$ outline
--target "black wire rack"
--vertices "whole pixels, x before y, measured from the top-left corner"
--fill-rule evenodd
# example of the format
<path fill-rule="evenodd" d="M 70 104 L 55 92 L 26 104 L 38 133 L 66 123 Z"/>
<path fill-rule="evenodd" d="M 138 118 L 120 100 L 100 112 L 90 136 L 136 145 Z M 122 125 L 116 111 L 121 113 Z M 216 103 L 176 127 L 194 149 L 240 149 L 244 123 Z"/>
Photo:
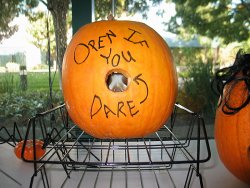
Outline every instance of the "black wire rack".
<path fill-rule="evenodd" d="M 9 129 L 8 129 L 4 126 L 0 127 L 0 144 L 7 144 L 13 147 L 14 147 L 19 140 L 23 140 L 22 139 L 21 133 L 16 123 L 15 122 L 13 126 L 10 131 Z M 1 169 L 0 168 L 0 173 L 2 174 L 17 185 L 20 186 L 22 186 L 22 184 L 17 180 L 9 174 L 3 170 Z"/>
<path fill-rule="evenodd" d="M 33 163 L 34 167 L 34 173 L 31 178 L 30 183 L 30 187 L 34 187 L 34 181 L 37 176 L 41 177 L 43 187 L 51 187 L 51 181 L 49 181 L 48 175 L 51 165 L 55 165 L 63 171 L 66 177 L 62 182 L 61 187 L 65 187 L 67 183 L 69 183 L 76 172 L 81 174 L 77 181 L 77 187 L 86 186 L 86 181 L 93 180 L 92 184 L 86 187 L 98 187 L 98 182 L 103 188 L 103 181 L 100 174 L 104 172 L 108 173 L 108 187 L 115 187 L 117 173 L 124 173 L 124 182 L 125 187 L 129 187 L 131 176 L 138 181 L 137 183 L 138 187 L 146 187 L 148 178 L 144 173 L 150 172 L 157 187 L 166 187 L 166 184 L 162 184 L 160 174 L 168 175 L 171 183 L 171 187 L 177 187 L 174 180 L 174 175 L 170 174 L 175 165 L 186 165 L 186 174 L 183 183 L 183 187 L 191 187 L 193 179 L 197 179 L 201 188 L 203 185 L 203 180 L 200 171 L 200 164 L 206 162 L 210 159 L 211 155 L 204 119 L 198 114 L 193 112 L 179 104 L 176 104 L 170 119 L 160 130 L 144 138 L 130 139 L 98 139 L 90 136 L 75 125 L 70 120 L 64 104 L 39 114 L 29 120 L 23 146 L 22 155 L 22 159 L 27 162 Z M 24 149 L 29 139 L 33 140 L 33 144 L 38 139 L 44 142 L 43 148 L 47 151 L 40 159 L 36 159 L 36 155 L 34 155 L 34 160 L 27 160 L 24 156 Z M 37 145 L 33 145 L 35 154 Z M 131 173 L 136 173 L 136 175 L 131 175 Z M 91 178 L 86 177 L 91 176 Z"/>

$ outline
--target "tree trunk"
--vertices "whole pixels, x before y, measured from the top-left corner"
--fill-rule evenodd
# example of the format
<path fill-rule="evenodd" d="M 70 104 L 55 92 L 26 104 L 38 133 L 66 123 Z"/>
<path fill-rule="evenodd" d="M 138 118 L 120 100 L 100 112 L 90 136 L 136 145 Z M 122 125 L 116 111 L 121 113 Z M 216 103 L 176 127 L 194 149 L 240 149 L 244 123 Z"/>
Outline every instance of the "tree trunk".
<path fill-rule="evenodd" d="M 60 82 L 60 89 L 61 87 L 62 65 L 63 59 L 63 58 L 67 45 L 67 23 L 66 19 L 69 7 L 70 0 L 47 0 L 47 3 L 48 9 L 51 13 L 53 18 L 53 22 L 55 30 L 56 44 L 56 52 L 57 56 L 56 60 L 58 68 L 59 68 Z"/>
<path fill-rule="evenodd" d="M 214 72 L 216 72 L 220 69 L 220 65 L 218 61 L 219 59 L 220 46 L 218 45 L 214 50 L 213 63 L 212 61 L 213 65 Z"/>

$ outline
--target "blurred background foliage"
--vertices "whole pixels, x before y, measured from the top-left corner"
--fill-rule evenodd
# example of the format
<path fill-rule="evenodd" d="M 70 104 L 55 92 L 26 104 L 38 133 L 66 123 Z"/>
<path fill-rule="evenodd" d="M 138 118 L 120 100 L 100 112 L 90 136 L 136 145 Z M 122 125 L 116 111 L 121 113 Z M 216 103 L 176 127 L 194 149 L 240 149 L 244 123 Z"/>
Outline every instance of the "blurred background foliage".
<path fill-rule="evenodd" d="M 213 69 L 212 60 L 208 60 L 205 64 L 201 59 L 198 59 L 194 62 L 188 63 L 186 71 L 179 73 L 179 78 L 183 82 L 179 90 L 177 101 L 178 102 L 193 111 L 201 114 L 207 121 L 212 122 L 214 118 L 218 97 L 214 95 L 211 88 L 211 84 L 213 77 Z"/>

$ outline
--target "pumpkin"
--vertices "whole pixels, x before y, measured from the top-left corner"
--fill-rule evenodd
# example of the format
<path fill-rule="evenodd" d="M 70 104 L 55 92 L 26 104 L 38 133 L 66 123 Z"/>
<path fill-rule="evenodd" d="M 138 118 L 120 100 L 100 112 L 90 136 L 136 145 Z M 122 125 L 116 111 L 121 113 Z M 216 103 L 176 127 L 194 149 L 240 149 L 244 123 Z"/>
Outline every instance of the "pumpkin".
<path fill-rule="evenodd" d="M 237 57 L 236 62 L 240 59 L 242 65 L 240 65 L 238 63 L 228 69 L 224 69 L 227 73 L 223 75 L 229 76 L 228 80 L 224 80 L 224 85 L 222 93 L 216 113 L 215 124 L 215 139 L 218 152 L 220 158 L 223 163 L 228 170 L 237 177 L 250 185 L 250 106 L 249 102 L 250 96 L 250 61 L 249 54 L 247 63 L 246 59 Z M 236 72 L 233 70 L 240 70 Z M 240 68 L 242 66 L 245 68 Z"/>
<path fill-rule="evenodd" d="M 24 150 L 24 159 L 27 160 L 34 160 L 34 151 L 33 140 L 27 140 Z M 40 140 L 35 140 L 35 146 L 36 152 L 35 150 L 36 156 L 36 160 L 40 159 L 45 153 L 47 151 L 43 147 L 44 142 Z M 15 145 L 14 152 L 17 157 L 17 158 L 21 159 L 22 149 L 24 145 L 24 140 L 23 140 L 19 142 Z"/>
<path fill-rule="evenodd" d="M 130 21 L 104 20 L 85 25 L 79 29 L 73 37 L 66 50 L 64 57 L 62 69 L 62 86 L 65 105 L 72 120 L 83 130 L 94 137 L 101 138 L 130 138 L 143 137 L 158 130 L 164 123 L 172 113 L 177 93 L 177 76 L 171 52 L 168 46 L 161 36 L 154 30 L 145 24 L 138 22 Z"/>

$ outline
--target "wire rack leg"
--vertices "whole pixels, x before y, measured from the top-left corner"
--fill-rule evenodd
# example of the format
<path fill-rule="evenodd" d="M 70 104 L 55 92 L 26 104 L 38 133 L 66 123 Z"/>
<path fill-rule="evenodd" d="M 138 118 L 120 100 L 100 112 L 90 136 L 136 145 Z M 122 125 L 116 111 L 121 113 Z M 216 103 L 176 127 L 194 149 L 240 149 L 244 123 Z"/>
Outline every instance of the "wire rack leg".
<path fill-rule="evenodd" d="M 192 181 L 194 171 L 196 171 L 195 167 L 192 165 L 190 165 L 186 179 L 185 183 L 184 188 L 189 188 L 191 184 L 191 179 Z M 200 187 L 201 188 L 205 187 L 203 185 L 202 177 L 201 175 L 197 170 L 196 175 L 199 179 Z"/>
<path fill-rule="evenodd" d="M 49 184 L 47 175 L 45 167 L 43 166 L 42 170 L 40 171 L 41 173 L 41 175 L 43 183 L 44 188 L 47 188 L 45 187 L 49 188 L 50 187 Z M 43 172 L 44 170 L 44 174 Z"/>
<path fill-rule="evenodd" d="M 50 187 L 47 174 L 46 171 L 46 170 L 45 166 L 41 166 L 43 167 L 39 168 L 39 171 L 34 173 L 31 178 L 29 188 L 32 188 L 33 186 L 34 181 L 35 177 L 37 177 L 39 172 L 40 172 L 42 180 L 43 186 L 44 188 L 48 188 Z"/>

